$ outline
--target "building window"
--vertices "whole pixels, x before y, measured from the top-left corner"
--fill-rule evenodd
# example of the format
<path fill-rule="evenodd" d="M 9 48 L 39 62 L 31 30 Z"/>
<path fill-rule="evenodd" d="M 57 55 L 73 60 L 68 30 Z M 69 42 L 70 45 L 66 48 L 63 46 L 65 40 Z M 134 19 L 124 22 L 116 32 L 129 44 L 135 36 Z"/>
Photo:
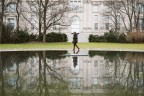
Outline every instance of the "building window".
<path fill-rule="evenodd" d="M 34 30 L 35 28 L 34 23 L 31 23 L 31 30 Z"/>
<path fill-rule="evenodd" d="M 8 18 L 7 21 L 7 25 L 13 29 L 16 27 L 16 22 L 14 18 Z"/>
<path fill-rule="evenodd" d="M 8 85 L 13 86 L 17 85 L 16 84 L 16 78 L 12 77 L 10 79 L 9 77 L 7 81 Z"/>
<path fill-rule="evenodd" d="M 98 78 L 93 78 L 93 84 L 96 85 L 98 84 Z"/>
<path fill-rule="evenodd" d="M 105 17 L 105 21 L 108 22 L 109 22 L 109 17 L 110 19 L 109 15 L 106 15 Z"/>
<path fill-rule="evenodd" d="M 31 30 L 34 30 L 35 28 L 35 16 L 33 15 L 32 14 L 30 19 L 31 23 Z"/>
<path fill-rule="evenodd" d="M 98 12 L 98 5 L 93 5 L 93 12 Z"/>
<path fill-rule="evenodd" d="M 69 3 L 70 7 L 74 10 L 76 10 L 80 9 L 82 5 L 82 1 L 80 0 L 70 0 Z"/>
<path fill-rule="evenodd" d="M 16 3 L 12 3 L 8 4 L 8 5 L 6 9 L 7 12 L 16 12 Z"/>
<path fill-rule="evenodd" d="M 105 69 L 105 75 L 110 75 L 109 70 L 110 69 Z"/>
<path fill-rule="evenodd" d="M 38 7 L 36 3 L 37 2 L 29 2 L 30 10 L 33 12 L 37 12 L 37 7 Z"/>
<path fill-rule="evenodd" d="M 16 72 L 16 65 L 15 64 L 10 67 L 8 67 L 8 71 L 14 72 L 15 70 Z"/>
<path fill-rule="evenodd" d="M 105 29 L 108 30 L 109 30 L 109 23 L 105 23 Z"/>
<path fill-rule="evenodd" d="M 75 16 L 75 17 L 72 18 L 71 30 L 72 28 L 71 32 L 75 32 L 79 33 L 80 29 L 79 31 L 80 26 L 79 23 L 79 18 Z"/>
<path fill-rule="evenodd" d="M 120 30 L 120 23 L 117 23 L 117 30 Z"/>
<path fill-rule="evenodd" d="M 110 12 L 110 9 L 108 5 L 105 5 L 104 12 Z"/>
<path fill-rule="evenodd" d="M 94 18 L 94 22 L 98 22 L 98 15 L 95 15 Z"/>
<path fill-rule="evenodd" d="M 98 30 L 98 23 L 94 23 L 94 29 L 97 30 Z"/>
<path fill-rule="evenodd" d="M 31 15 L 30 21 L 33 22 L 35 22 L 35 16 L 33 15 Z"/>
<path fill-rule="evenodd" d="M 94 30 L 98 30 L 98 15 L 94 15 Z"/>
<path fill-rule="evenodd" d="M 78 78 L 74 77 L 74 78 L 69 79 L 70 83 L 70 89 L 81 89 L 81 78 Z"/>
<path fill-rule="evenodd" d="M 94 75 L 98 75 L 98 69 L 94 69 Z"/>
<path fill-rule="evenodd" d="M 98 61 L 96 59 L 94 62 L 94 67 L 98 67 Z"/>
<path fill-rule="evenodd" d="M 140 3 L 141 4 L 137 4 L 137 11 L 144 12 L 144 5 Z"/>
<path fill-rule="evenodd" d="M 118 23 L 120 23 L 120 15 L 118 15 L 116 16 L 117 22 Z"/>
<path fill-rule="evenodd" d="M 144 18 L 143 18 L 139 20 L 140 29 L 143 30 L 144 28 Z"/>

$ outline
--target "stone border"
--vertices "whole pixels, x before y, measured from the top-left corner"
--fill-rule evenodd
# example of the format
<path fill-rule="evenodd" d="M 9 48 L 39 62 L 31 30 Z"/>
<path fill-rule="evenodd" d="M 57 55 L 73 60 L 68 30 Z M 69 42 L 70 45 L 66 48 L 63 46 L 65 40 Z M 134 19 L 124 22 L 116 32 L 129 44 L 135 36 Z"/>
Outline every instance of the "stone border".
<path fill-rule="evenodd" d="M 55 49 L 41 48 L 42 49 L 36 48 L 32 48 L 34 49 L 0 49 L 0 52 L 4 52 L 15 51 L 40 51 L 53 50 L 73 50 L 69 48 L 65 49 Z M 83 48 L 79 50 L 89 50 L 102 51 L 126 51 L 139 52 L 144 52 L 144 50 L 128 49 L 114 49 L 100 48 Z"/>

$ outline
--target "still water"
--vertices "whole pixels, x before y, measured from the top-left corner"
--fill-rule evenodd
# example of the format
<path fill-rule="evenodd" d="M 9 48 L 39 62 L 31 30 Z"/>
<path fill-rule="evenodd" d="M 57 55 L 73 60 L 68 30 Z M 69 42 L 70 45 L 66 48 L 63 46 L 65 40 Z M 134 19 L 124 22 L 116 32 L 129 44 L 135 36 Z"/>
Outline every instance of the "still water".
<path fill-rule="evenodd" d="M 78 56 L 73 54 L 71 51 L 60 51 L 54 50 L 56 51 L 28 51 L 22 52 L 24 51 L 18 52 L 0 52 L 0 96 L 144 96 L 144 52 L 137 52 L 103 51 L 97 51 L 89 50 L 91 51 L 86 50 L 79 52 L 77 52 Z"/>

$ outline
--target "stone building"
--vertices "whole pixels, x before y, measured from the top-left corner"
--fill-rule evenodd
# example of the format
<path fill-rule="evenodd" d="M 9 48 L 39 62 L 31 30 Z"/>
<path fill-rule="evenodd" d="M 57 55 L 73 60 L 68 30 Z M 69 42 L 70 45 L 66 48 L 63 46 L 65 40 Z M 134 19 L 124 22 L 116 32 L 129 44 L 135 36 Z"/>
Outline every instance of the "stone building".
<path fill-rule="evenodd" d="M 58 28 L 54 27 L 48 30 L 48 32 L 59 32 L 66 33 L 68 37 L 68 42 L 70 42 L 72 41 L 72 37 L 71 33 L 75 31 L 79 33 L 79 42 L 88 42 L 88 38 L 90 34 L 98 35 L 102 35 L 106 32 L 108 32 L 113 29 L 114 29 L 115 25 L 115 24 L 112 19 L 112 11 L 108 5 L 107 1 L 114 1 L 112 0 L 65 0 L 68 2 L 66 3 L 73 11 L 68 12 L 65 14 L 68 18 L 64 20 L 69 21 L 69 20 L 72 21 L 67 27 L 63 28 Z M 20 13 L 23 13 L 20 18 L 20 27 L 23 28 L 27 28 L 29 31 L 30 32 L 37 34 L 38 34 L 38 19 L 36 15 L 32 13 L 32 12 L 36 11 L 36 7 L 32 5 L 34 4 L 35 0 L 22 0 L 21 4 L 19 5 L 21 6 Z M 10 0 L 10 1 L 7 5 L 5 17 L 5 23 L 9 24 L 15 28 L 16 28 L 16 20 L 17 16 L 16 11 L 16 5 L 15 1 L 17 0 Z M 117 22 L 116 24 L 119 31 L 120 32 L 126 32 L 126 29 L 124 24 L 120 17 L 120 14 L 117 14 L 115 18 L 116 18 Z M 126 25 L 129 23 L 128 20 L 127 16 L 124 15 Z M 142 18 L 139 25 L 143 25 L 144 23 Z M 142 9 L 141 7 L 142 12 L 144 12 L 144 5 L 142 5 Z M 140 26 L 143 27 L 144 29 L 144 26 Z M 143 14 L 142 17 L 144 16 Z"/>

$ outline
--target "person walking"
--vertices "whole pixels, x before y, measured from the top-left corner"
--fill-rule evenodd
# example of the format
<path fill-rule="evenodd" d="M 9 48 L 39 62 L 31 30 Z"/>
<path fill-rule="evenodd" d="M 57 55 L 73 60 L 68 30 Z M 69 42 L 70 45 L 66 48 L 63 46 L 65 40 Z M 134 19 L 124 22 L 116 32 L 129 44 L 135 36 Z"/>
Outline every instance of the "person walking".
<path fill-rule="evenodd" d="M 71 34 L 73 34 L 73 42 L 72 40 L 73 46 L 73 51 L 75 51 L 75 47 L 77 47 L 79 51 L 80 48 L 77 46 L 78 40 L 78 34 L 80 34 L 75 32 Z"/>

